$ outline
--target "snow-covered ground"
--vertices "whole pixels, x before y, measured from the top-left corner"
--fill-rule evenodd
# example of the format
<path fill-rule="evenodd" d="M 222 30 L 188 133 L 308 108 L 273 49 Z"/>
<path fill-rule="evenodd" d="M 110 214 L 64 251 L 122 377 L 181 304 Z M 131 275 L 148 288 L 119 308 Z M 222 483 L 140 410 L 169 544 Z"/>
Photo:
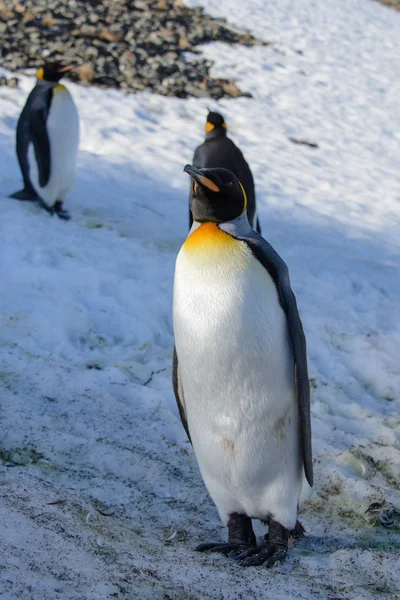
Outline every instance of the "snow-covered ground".
<path fill-rule="evenodd" d="M 400 530 L 384 528 L 380 521 L 391 517 L 390 506 L 400 507 L 400 429 L 399 406 L 400 372 L 400 168 L 400 14 L 369 0 L 246 0 L 202 0 L 207 10 L 273 43 L 270 47 L 234 48 L 218 44 L 203 47 L 204 55 L 215 59 L 215 76 L 231 76 L 255 97 L 221 101 L 168 99 L 144 93 L 134 96 L 68 84 L 78 106 L 82 129 L 77 185 L 67 204 L 73 216 L 68 224 L 6 196 L 20 187 L 20 175 L 14 152 L 14 127 L 34 78 L 22 77 L 19 91 L 0 87 L 0 420 L 0 596 L 1 600 L 261 599 L 310 598 L 360 600 L 398 598 Z M 171 307 L 174 260 L 186 234 L 188 179 L 182 171 L 202 137 L 207 105 L 226 116 L 231 136 L 243 150 L 254 171 L 263 233 L 288 263 L 307 337 L 312 394 L 313 438 L 316 483 L 304 502 L 301 518 L 308 535 L 292 549 L 286 562 L 270 571 L 260 568 L 243 569 L 222 556 L 196 554 L 193 549 L 198 542 L 227 535 L 199 475 L 194 455 L 180 423 L 171 386 L 172 317 Z M 289 136 L 317 143 L 317 149 L 291 143 Z M 365 514 L 373 502 L 377 512 Z"/>

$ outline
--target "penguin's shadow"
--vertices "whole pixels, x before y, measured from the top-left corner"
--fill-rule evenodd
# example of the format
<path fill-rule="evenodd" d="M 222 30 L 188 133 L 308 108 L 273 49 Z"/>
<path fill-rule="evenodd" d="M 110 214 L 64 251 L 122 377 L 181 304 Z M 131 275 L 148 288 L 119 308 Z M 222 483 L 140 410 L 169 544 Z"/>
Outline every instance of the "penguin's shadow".
<path fill-rule="evenodd" d="M 101 225 L 113 230 L 123 237 L 133 237 L 147 245 L 177 250 L 187 235 L 187 195 L 179 188 L 175 189 L 169 185 L 169 177 L 152 169 L 146 170 L 139 164 L 131 163 L 127 164 L 113 162 L 104 157 L 82 152 L 79 158 L 77 184 L 71 198 L 71 211 L 79 220 L 88 216 L 96 218 Z M 178 209 L 181 204 L 182 210 Z"/>
<path fill-rule="evenodd" d="M 140 163 L 133 160 L 118 162 L 111 157 L 80 150 L 78 156 L 76 184 L 65 204 L 71 212 L 72 220 L 90 229 L 107 228 L 122 237 L 136 238 L 146 246 L 153 247 L 162 251 L 167 250 L 177 252 L 186 237 L 188 229 L 188 203 L 187 188 L 175 188 L 170 185 L 171 173 L 158 164 L 143 167 Z M 9 151 L 9 139 L 0 135 L 0 147 L 4 144 L 7 149 L 4 153 L 7 166 L 4 170 L 2 178 L 2 194 L 7 197 L 21 187 L 22 179 L 16 155 Z M 18 119 L 6 115 L 2 120 L 5 131 L 15 132 Z M 186 182 L 187 176 L 183 174 L 184 159 L 172 176 L 176 178 L 182 170 L 182 181 Z M 148 122 L 153 122 L 152 118 L 147 116 Z M 147 117 L 143 112 L 141 118 Z"/>
<path fill-rule="evenodd" d="M 150 169 L 146 170 L 139 164 L 113 162 L 110 158 L 87 152 L 80 152 L 78 159 L 77 178 L 75 186 L 65 203 L 71 213 L 72 221 L 90 229 L 106 229 L 121 237 L 135 238 L 146 247 L 177 253 L 187 234 L 188 228 L 188 197 L 186 192 L 179 188 L 174 188 L 169 185 L 170 175 L 163 176 Z M 4 183 L 3 196 L 9 196 L 22 184 L 16 156 L 13 163 L 15 174 L 11 171 Z M 15 126 L 14 120 L 8 117 L 8 126 Z M 49 217 L 43 212 L 44 219 Z M 43 213 L 38 209 L 38 215 Z"/>
<path fill-rule="evenodd" d="M 17 122 L 15 118 L 5 116 L 2 120 L 4 126 L 9 129 L 11 130 L 15 130 L 16 128 Z"/>

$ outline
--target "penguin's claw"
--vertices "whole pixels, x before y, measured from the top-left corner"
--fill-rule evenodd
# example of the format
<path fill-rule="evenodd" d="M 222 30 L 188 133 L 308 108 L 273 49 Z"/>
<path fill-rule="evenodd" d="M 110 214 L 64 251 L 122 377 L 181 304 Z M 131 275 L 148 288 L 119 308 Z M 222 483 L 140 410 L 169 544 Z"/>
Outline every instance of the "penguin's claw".
<path fill-rule="evenodd" d="M 197 546 L 194 550 L 201 552 L 207 552 L 221 553 L 227 556 L 228 554 L 231 558 L 231 553 L 243 553 L 249 547 L 242 544 L 234 543 L 221 543 L 212 542 L 208 543 L 204 543 Z"/>
<path fill-rule="evenodd" d="M 252 566 L 263 566 L 270 569 L 275 564 L 284 560 L 288 551 L 287 547 L 278 546 L 274 544 L 266 544 L 268 545 L 250 549 L 238 555 L 235 559 L 240 562 L 241 566 L 247 567 Z"/>

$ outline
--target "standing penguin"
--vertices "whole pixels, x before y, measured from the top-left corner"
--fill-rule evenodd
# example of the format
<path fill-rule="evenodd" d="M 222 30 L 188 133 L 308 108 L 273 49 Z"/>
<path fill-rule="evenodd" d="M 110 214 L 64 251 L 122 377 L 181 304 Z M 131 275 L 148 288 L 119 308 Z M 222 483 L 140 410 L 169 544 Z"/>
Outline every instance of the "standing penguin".
<path fill-rule="evenodd" d="M 231 172 L 223 168 L 201 169 L 188 165 L 184 169 L 192 178 L 190 206 L 194 217 L 194 224 L 177 257 L 174 284 L 173 315 L 175 342 L 173 365 L 173 385 L 182 422 L 194 449 L 204 482 L 229 532 L 228 543 L 211 542 L 198 546 L 196 550 L 226 553 L 246 566 L 263 565 L 269 567 L 286 557 L 290 533 L 300 535 L 305 531 L 297 521 L 299 499 L 304 473 L 311 486 L 313 482 L 310 415 L 310 397 L 305 338 L 286 264 L 269 244 L 251 228 L 246 215 L 246 195 L 242 186 Z M 270 527 L 262 545 L 257 546 L 250 519 L 259 519 Z"/>
<path fill-rule="evenodd" d="M 73 65 L 64 66 L 59 63 L 50 63 L 38 69 L 36 84 L 29 96 L 20 116 L 17 127 L 16 144 L 17 154 L 24 181 L 24 188 L 10 196 L 19 200 L 37 201 L 51 214 L 56 213 L 61 219 L 69 219 L 69 213 L 61 207 L 64 200 L 74 185 L 79 137 L 79 121 L 76 107 L 70 94 L 64 85 L 58 83 L 65 73 L 73 68 Z"/>
<path fill-rule="evenodd" d="M 200 168 L 210 168 L 219 167 L 227 169 L 231 171 L 243 185 L 247 198 L 247 214 L 250 225 L 259 233 L 261 233 L 260 223 L 256 211 L 256 204 L 254 182 L 252 174 L 249 166 L 240 150 L 227 135 L 227 127 L 222 115 L 216 112 L 209 112 L 205 128 L 206 136 L 204 143 L 197 147 L 194 154 L 193 161 L 194 166 Z M 189 208 L 189 230 L 192 225 L 193 219 L 191 212 Z"/>

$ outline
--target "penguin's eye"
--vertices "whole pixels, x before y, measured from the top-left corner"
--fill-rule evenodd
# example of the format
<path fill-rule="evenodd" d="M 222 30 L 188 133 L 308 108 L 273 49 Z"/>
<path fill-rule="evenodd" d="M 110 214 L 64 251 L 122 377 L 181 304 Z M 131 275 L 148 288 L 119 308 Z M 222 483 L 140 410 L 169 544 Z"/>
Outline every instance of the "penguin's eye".
<path fill-rule="evenodd" d="M 232 187 L 233 183 L 231 182 L 227 182 L 226 184 L 225 182 L 225 187 Z"/>

